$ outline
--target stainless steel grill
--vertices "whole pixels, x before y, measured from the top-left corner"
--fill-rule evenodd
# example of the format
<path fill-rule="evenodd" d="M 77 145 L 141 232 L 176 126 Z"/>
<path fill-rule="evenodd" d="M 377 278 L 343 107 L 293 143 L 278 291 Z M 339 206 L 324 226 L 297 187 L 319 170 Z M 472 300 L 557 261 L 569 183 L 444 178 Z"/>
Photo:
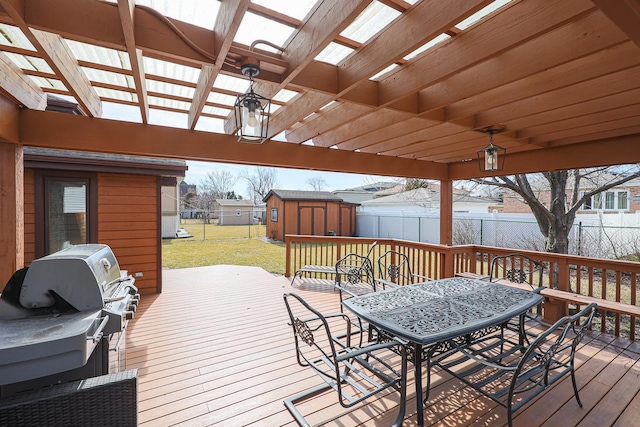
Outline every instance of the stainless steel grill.
<path fill-rule="evenodd" d="M 16 272 L 0 297 L 0 397 L 28 389 L 115 372 L 123 369 L 125 334 L 128 320 L 132 318 L 139 300 L 134 278 L 121 271 L 114 254 L 107 245 L 90 244 L 73 246 L 48 256 L 33 261 L 29 267 Z"/>

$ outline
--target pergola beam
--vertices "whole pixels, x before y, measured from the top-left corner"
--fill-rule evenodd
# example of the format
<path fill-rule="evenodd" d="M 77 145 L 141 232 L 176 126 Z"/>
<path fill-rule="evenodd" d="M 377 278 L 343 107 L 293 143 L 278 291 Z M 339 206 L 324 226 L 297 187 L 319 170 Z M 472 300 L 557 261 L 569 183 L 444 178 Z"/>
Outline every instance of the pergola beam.
<path fill-rule="evenodd" d="M 256 92 L 268 98 L 272 98 L 298 75 L 312 60 L 322 50 L 367 6 L 369 2 L 365 0 L 327 0 L 322 2 L 318 6 L 287 43 L 282 56 L 289 63 L 289 67 L 280 84 L 272 86 L 270 91 L 262 91 L 256 86 Z M 269 137 L 279 134 L 295 122 L 284 107 L 284 114 L 280 111 L 270 119 L 269 128 Z M 311 101 L 298 101 L 299 105 L 305 102 L 307 115 L 312 113 L 331 101 L 331 97 L 323 94 L 309 94 L 315 98 Z M 235 118 L 232 112 L 225 122 L 224 127 L 226 133 L 233 133 L 235 129 Z"/>
<path fill-rule="evenodd" d="M 637 148 L 640 144 L 640 134 L 595 140 L 580 144 L 579 155 L 576 154 L 576 147 L 571 145 L 560 146 L 541 150 L 513 153 L 507 153 L 505 164 L 502 175 L 537 173 L 542 170 L 547 171 L 561 170 L 640 163 L 640 152 Z M 490 175 L 479 172 L 477 161 L 449 164 L 449 178 L 455 180 L 463 180 L 482 177 Z M 623 164 L 620 159 L 625 159 Z"/>
<path fill-rule="evenodd" d="M 640 48 L 640 26 L 637 24 L 640 19 L 640 3 L 636 0 L 618 0 L 614 1 L 608 0 L 591 0 L 616 26 L 617 26 Z"/>
<path fill-rule="evenodd" d="M 375 155 L 272 141 L 260 145 L 235 143 L 235 136 L 117 121 L 104 119 L 98 120 L 81 116 L 29 110 L 20 110 L 20 140 L 24 145 L 53 148 L 194 160 L 259 165 L 273 167 L 298 168 L 340 172 L 423 178 L 432 177 L 446 179 L 447 165 L 407 159 L 390 159 Z"/>
<path fill-rule="evenodd" d="M 27 4 L 17 0 L 0 0 L 0 5 L 6 11 L 13 21 L 22 31 L 27 38 L 40 53 L 43 58 L 59 77 L 87 114 L 96 117 L 102 116 L 102 108 L 100 99 L 93 89 L 88 79 L 78 64 L 70 50 L 59 35 L 32 29 L 25 20 Z"/>
<path fill-rule="evenodd" d="M 205 64 L 202 68 L 199 77 L 196 89 L 190 108 L 188 116 L 188 129 L 194 129 L 206 103 L 212 87 L 223 65 L 243 17 L 249 5 L 250 0 L 229 0 L 221 3 L 214 28 L 216 39 L 216 59 L 213 66 Z"/>
<path fill-rule="evenodd" d="M 323 97 L 321 102 L 306 101 L 307 110 L 309 114 L 318 110 L 328 102 L 335 100 L 353 91 L 357 92 L 356 86 L 365 85 L 372 96 L 377 93 L 379 87 L 376 83 L 368 81 L 369 77 L 400 59 L 407 54 L 436 37 L 459 21 L 469 16 L 491 1 L 484 0 L 459 0 L 444 2 L 430 0 L 419 3 L 390 26 L 382 33 L 359 49 L 358 54 L 347 60 L 337 68 L 333 75 L 335 92 L 331 97 L 327 96 Z M 270 134 L 276 134 L 295 123 L 288 111 L 296 111 L 295 106 L 288 106 L 279 111 L 279 120 L 270 128 Z M 373 108 L 377 107 L 378 100 L 376 95 L 370 103 Z M 301 96 L 311 97 L 313 95 L 309 92 Z"/>
<path fill-rule="evenodd" d="M 44 110 L 47 104 L 46 95 L 18 66 L 14 64 L 8 56 L 0 51 L 0 92 L 9 97 L 12 101 L 29 109 Z"/>
<path fill-rule="evenodd" d="M 12 100 L 7 98 L 0 93 L 0 142 L 4 141 L 14 143 L 19 143 L 19 108 Z"/>
<path fill-rule="evenodd" d="M 147 93 L 146 82 L 143 59 L 142 51 L 136 48 L 135 33 L 135 0 L 118 0 L 118 6 L 125 42 L 127 52 L 130 60 L 134 82 L 140 108 L 142 123 L 148 123 L 149 115 L 149 103 Z"/>
<path fill-rule="evenodd" d="M 491 25 L 478 25 L 445 42 L 437 49 L 430 50 L 410 64 L 382 79 L 379 86 L 379 100 L 381 106 L 385 106 L 463 70 L 488 59 L 544 33 L 559 27 L 579 16 L 593 12 L 594 7 L 589 0 L 567 0 L 560 2 L 549 2 L 545 0 L 530 0 L 517 3 L 498 12 L 487 21 Z"/>

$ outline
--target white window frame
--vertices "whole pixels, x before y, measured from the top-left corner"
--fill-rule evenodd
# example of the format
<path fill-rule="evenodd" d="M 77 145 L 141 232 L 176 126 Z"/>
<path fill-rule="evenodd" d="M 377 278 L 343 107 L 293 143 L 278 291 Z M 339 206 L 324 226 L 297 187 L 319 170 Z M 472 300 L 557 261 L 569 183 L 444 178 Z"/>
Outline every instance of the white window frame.
<path fill-rule="evenodd" d="M 618 212 L 628 212 L 630 209 L 630 190 L 609 190 L 604 192 L 594 195 L 583 204 L 580 209 L 582 211 L 589 211 Z M 621 194 L 626 194 L 625 201 L 626 199 L 626 208 L 619 208 L 618 206 Z M 607 208 L 607 199 L 612 197 L 613 207 Z M 582 196 L 587 191 L 582 191 Z"/>

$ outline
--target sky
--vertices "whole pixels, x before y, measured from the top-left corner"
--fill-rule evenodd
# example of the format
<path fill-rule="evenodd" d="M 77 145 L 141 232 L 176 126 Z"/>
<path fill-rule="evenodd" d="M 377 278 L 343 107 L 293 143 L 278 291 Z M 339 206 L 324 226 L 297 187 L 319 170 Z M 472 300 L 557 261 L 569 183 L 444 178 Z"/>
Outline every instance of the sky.
<path fill-rule="evenodd" d="M 327 184 L 323 191 L 330 191 L 351 188 L 382 181 L 393 181 L 397 178 L 353 174 L 293 169 L 281 168 L 275 168 L 277 171 L 277 189 L 300 190 L 314 190 L 307 182 L 310 178 L 321 177 Z M 251 175 L 255 167 L 251 166 L 218 163 L 187 161 L 189 169 L 186 173 L 185 181 L 189 184 L 194 184 L 198 185 L 202 179 L 206 178 L 207 173 L 217 170 L 226 170 L 230 172 L 235 176 L 239 176 L 241 173 L 246 172 Z M 240 178 L 234 188 L 234 192 L 243 196 L 243 198 L 249 198 L 247 187 L 247 180 Z"/>

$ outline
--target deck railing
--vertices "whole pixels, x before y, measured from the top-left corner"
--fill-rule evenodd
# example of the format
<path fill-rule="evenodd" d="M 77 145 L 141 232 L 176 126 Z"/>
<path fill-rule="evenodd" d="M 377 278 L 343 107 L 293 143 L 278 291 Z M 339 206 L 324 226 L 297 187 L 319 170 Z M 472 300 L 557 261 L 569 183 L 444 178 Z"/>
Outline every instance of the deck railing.
<path fill-rule="evenodd" d="M 392 249 L 407 255 L 412 262 L 412 272 L 437 279 L 454 276 L 458 273 L 467 272 L 488 275 L 492 257 L 518 252 L 545 263 L 544 286 L 564 291 L 634 305 L 638 304 L 637 288 L 640 275 L 640 262 L 601 259 L 559 254 L 474 245 L 452 246 L 430 244 L 394 239 L 382 239 L 286 235 L 286 274 L 289 278 L 293 273 L 306 264 L 333 266 L 338 259 L 348 253 L 366 254 L 375 240 L 377 243 L 370 255 L 377 277 L 377 258 L 387 250 Z M 633 340 L 640 339 L 636 334 L 640 333 L 640 319 L 622 314 L 605 313 L 605 321 L 594 321 L 594 327 L 604 332 Z M 570 308 L 565 305 L 559 309 L 556 307 L 551 319 L 567 312 Z"/>

